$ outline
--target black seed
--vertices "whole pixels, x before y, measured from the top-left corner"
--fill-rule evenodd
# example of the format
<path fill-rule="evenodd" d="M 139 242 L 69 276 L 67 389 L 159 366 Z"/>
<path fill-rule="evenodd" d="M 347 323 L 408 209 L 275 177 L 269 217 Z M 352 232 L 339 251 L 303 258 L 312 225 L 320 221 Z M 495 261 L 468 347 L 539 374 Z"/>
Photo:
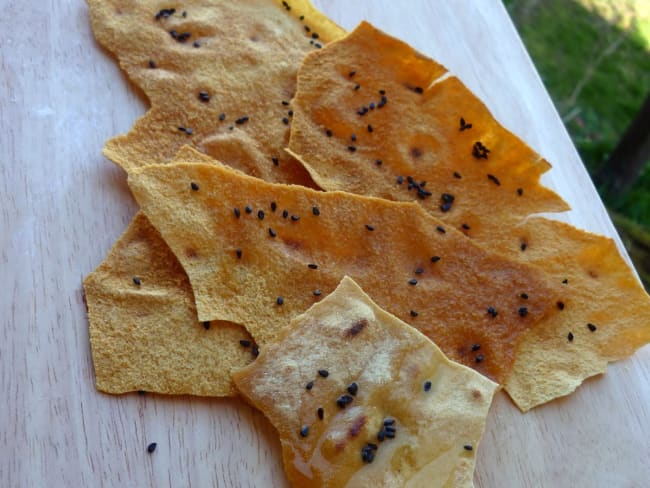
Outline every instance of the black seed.
<path fill-rule="evenodd" d="M 480 363 L 483 362 L 484 358 L 485 357 L 481 354 L 480 354 L 476 356 L 475 361 L 476 363 Z"/>
<path fill-rule="evenodd" d="M 175 13 L 175 9 L 171 8 L 173 9 L 161 9 L 155 16 L 155 20 L 166 19 Z"/>
<path fill-rule="evenodd" d="M 430 259 L 432 263 L 438 262 L 441 259 L 440 256 L 432 256 Z"/>
<path fill-rule="evenodd" d="M 287 113 L 289 117 L 293 116 L 293 111 L 291 110 L 290 109 Z"/>
<path fill-rule="evenodd" d="M 446 230 L 442 226 L 438 226 L 437 225 L 436 230 L 439 232 L 444 234 L 445 232 L 446 234 Z"/>
<path fill-rule="evenodd" d="M 285 218 L 287 218 L 289 214 L 287 210 L 284 210 L 282 214 L 283 218 L 287 219 Z"/>
<path fill-rule="evenodd" d="M 327 137 L 332 137 L 333 134 L 331 130 L 327 128 L 325 132 Z"/>
<path fill-rule="evenodd" d="M 317 33 L 312 33 L 312 37 L 313 39 L 317 39 L 319 38 L 319 34 Z"/>
<path fill-rule="evenodd" d="M 453 203 L 455 199 L 456 198 L 452 195 L 448 193 L 442 193 L 441 196 L 441 200 L 446 203 Z"/>
<path fill-rule="evenodd" d="M 319 371 L 318 369 L 318 373 L 321 377 L 326 378 L 329 376 L 329 372 L 328 371 L 324 369 L 320 369 Z"/>
<path fill-rule="evenodd" d="M 360 84 L 356 84 L 354 88 L 355 91 L 360 89 Z"/>
<path fill-rule="evenodd" d="M 310 32 L 311 29 L 309 28 L 311 27 L 305 26 L 304 27 L 304 28 L 306 32 Z"/>
<path fill-rule="evenodd" d="M 464 119 L 464 118 L 461 117 L 460 120 L 460 131 L 464 131 L 464 130 L 472 128 L 472 124 L 467 124 Z"/>
<path fill-rule="evenodd" d="M 418 282 L 417 279 L 413 278 L 408 281 L 408 284 L 412 285 L 414 285 L 412 286 L 417 285 Z"/>
<path fill-rule="evenodd" d="M 203 324 L 203 326 L 205 330 L 209 330 L 211 325 L 210 321 L 204 321 Z"/>
<path fill-rule="evenodd" d="M 352 145 L 351 145 L 347 147 L 350 152 L 354 152 L 356 151 L 356 147 Z"/>
<path fill-rule="evenodd" d="M 522 317 L 523 317 L 527 316 L 528 312 L 528 311 L 527 307 L 520 307 L 518 311 L 519 315 Z"/>
<path fill-rule="evenodd" d="M 381 166 L 383 162 L 381 159 L 377 159 L 375 162 L 377 166 Z"/>
<path fill-rule="evenodd" d="M 259 220 L 263 220 L 265 216 L 265 214 L 263 210 L 259 210 L 257 214 Z"/>
<path fill-rule="evenodd" d="M 424 271 L 424 269 L 420 267 L 419 267 L 415 270 L 415 274 L 422 274 Z"/>
<path fill-rule="evenodd" d="M 287 117 L 283 117 L 285 118 L 282 118 L 282 122 L 286 125 L 290 124 L 289 123 L 289 119 Z"/>
<path fill-rule="evenodd" d="M 292 221 L 298 221 L 300 220 L 300 216 L 296 215 L 292 215 L 291 218 Z"/>
<path fill-rule="evenodd" d="M 559 310 L 564 310 L 565 306 L 565 305 L 562 301 L 558 301 L 557 304 L 556 304 Z"/>
<path fill-rule="evenodd" d="M 568 279 L 565 278 L 562 282 L 564 284 L 568 284 Z"/>
<path fill-rule="evenodd" d="M 321 290 L 317 289 L 313 291 L 313 295 L 316 296 L 320 296 L 322 294 Z"/>
<path fill-rule="evenodd" d="M 156 64 L 154 60 L 150 59 L 149 62 L 149 66 L 151 69 L 155 69 L 156 68 Z"/>
<path fill-rule="evenodd" d="M 279 164 L 279 159 L 276 157 L 272 157 L 272 163 L 276 166 L 280 165 Z"/>
<path fill-rule="evenodd" d="M 238 259 L 241 259 L 242 255 L 242 253 L 241 249 L 236 249 L 236 252 L 235 250 Z"/>
<path fill-rule="evenodd" d="M 452 203 L 448 202 L 441 205 L 440 206 L 440 210 L 443 212 L 447 212 L 451 209 L 452 205 Z"/>
<path fill-rule="evenodd" d="M 365 107 L 360 108 L 357 112 L 358 115 L 362 116 L 366 114 L 368 112 L 368 108 L 364 106 Z"/>
<path fill-rule="evenodd" d="M 415 87 L 414 90 L 416 93 L 421 94 L 423 93 L 423 88 L 421 87 Z"/>
<path fill-rule="evenodd" d="M 240 212 L 239 208 L 234 208 L 234 216 L 235 214 L 236 218 L 240 218 L 241 213 Z"/>
<path fill-rule="evenodd" d="M 222 121 L 224 121 L 226 117 L 225 113 L 221 113 L 219 116 L 219 120 Z"/>
<path fill-rule="evenodd" d="M 210 96 L 207 92 L 203 91 L 201 91 L 200 93 L 199 91 L 198 97 L 201 101 L 205 102 L 209 102 L 210 98 Z"/>
<path fill-rule="evenodd" d="M 417 317 L 419 315 L 417 311 L 411 310 L 410 313 L 411 317 Z"/>
<path fill-rule="evenodd" d="M 393 438 L 395 437 L 395 433 L 394 431 L 390 431 L 387 429 L 385 429 L 384 432 L 385 437 L 389 438 Z"/>
<path fill-rule="evenodd" d="M 385 418 L 383 422 L 383 425 L 386 426 L 394 425 L 396 421 L 395 420 L 395 419 L 388 417 L 390 418 Z"/>
<path fill-rule="evenodd" d="M 153 442 L 154 443 L 150 443 L 147 447 L 147 451 L 150 455 L 152 453 L 156 450 L 157 444 L 158 443 Z"/>
<path fill-rule="evenodd" d="M 348 393 L 353 396 L 357 396 L 356 395 L 358 391 L 358 385 L 356 382 L 352 382 L 347 388 Z"/>
<path fill-rule="evenodd" d="M 528 299 L 528 294 L 526 293 L 521 293 L 520 296 L 523 299 Z"/>
<path fill-rule="evenodd" d="M 470 230 L 470 226 L 468 224 L 464 223 L 463 223 L 461 227 L 466 230 Z"/>
<path fill-rule="evenodd" d="M 309 432 L 309 428 L 307 425 L 303 425 L 300 431 L 300 435 L 303 437 L 305 437 L 307 436 Z"/>
<path fill-rule="evenodd" d="M 259 348 L 257 345 L 253 345 L 251 349 L 251 355 L 255 358 L 259 356 Z"/>
<path fill-rule="evenodd" d="M 313 215 L 318 216 L 320 215 L 320 211 L 318 207 L 317 206 L 313 206 L 312 209 Z"/>
<path fill-rule="evenodd" d="M 353 401 L 353 397 L 349 395 L 342 395 L 336 400 L 336 404 L 342 409 L 344 408 Z"/>
<path fill-rule="evenodd" d="M 354 141 L 358 140 L 357 139 L 356 134 L 352 134 L 351 136 L 351 140 Z"/>
<path fill-rule="evenodd" d="M 248 214 L 252 213 L 252 207 L 249 205 L 248 204 L 245 208 L 245 212 Z"/>
<path fill-rule="evenodd" d="M 314 385 L 314 381 L 309 381 L 306 385 L 306 387 L 305 385 L 306 390 L 310 390 L 312 389 Z"/>
<path fill-rule="evenodd" d="M 473 446 L 469 444 L 467 444 L 463 446 L 465 450 L 470 451 L 474 450 L 473 449 Z"/>
<path fill-rule="evenodd" d="M 479 350 L 481 346 L 478 344 L 474 344 L 471 346 L 471 350 L 474 352 L 478 351 Z"/>
<path fill-rule="evenodd" d="M 567 336 L 567 338 L 569 342 L 573 341 L 574 337 L 573 333 L 571 332 L 569 332 Z"/>
<path fill-rule="evenodd" d="M 404 179 L 403 176 L 398 176 L 397 180 L 396 180 L 399 185 L 403 184 Z"/>
<path fill-rule="evenodd" d="M 423 389 L 425 392 L 429 392 L 430 391 L 432 386 L 432 382 L 428 380 L 423 383 Z"/>
<path fill-rule="evenodd" d="M 396 428 L 393 426 L 385 426 L 384 432 L 385 431 L 387 433 L 394 433 L 396 432 Z"/>
<path fill-rule="evenodd" d="M 239 341 L 240 345 L 246 348 L 251 346 L 251 342 L 252 341 L 243 339 Z"/>
<path fill-rule="evenodd" d="M 489 179 L 498 186 L 500 186 L 500 182 L 498 178 L 495 176 L 491 174 L 489 174 L 487 175 L 488 179 Z"/>
<path fill-rule="evenodd" d="M 176 30 L 173 30 L 169 31 L 170 36 L 175 39 L 179 38 L 178 37 L 178 34 Z"/>
<path fill-rule="evenodd" d="M 190 184 L 192 190 L 197 191 L 199 190 L 199 186 L 195 182 L 191 182 L 191 186 Z"/>
<path fill-rule="evenodd" d="M 377 439 L 379 442 L 383 442 L 385 438 L 385 432 L 383 429 L 379 431 L 377 435 Z"/>
<path fill-rule="evenodd" d="M 309 268 L 314 270 L 318 268 L 318 266 L 319 265 L 311 263 L 313 264 L 308 264 L 308 268 Z"/>
<path fill-rule="evenodd" d="M 323 420 L 324 416 L 324 409 L 321 407 L 320 406 L 317 410 L 317 415 L 320 420 Z"/>
<path fill-rule="evenodd" d="M 373 132 L 373 128 L 372 125 L 368 124 L 367 127 L 368 132 L 371 133 Z"/>
<path fill-rule="evenodd" d="M 370 110 L 374 110 L 375 108 L 375 104 L 376 103 L 373 102 L 369 103 L 368 107 Z"/>
<path fill-rule="evenodd" d="M 284 101 L 284 99 L 281 103 L 283 104 L 281 105 L 288 106 L 289 104 L 289 102 L 288 101 Z"/>
<path fill-rule="evenodd" d="M 356 71 L 352 70 L 354 71 L 350 71 L 348 76 L 351 77 L 353 77 L 356 73 Z"/>
<path fill-rule="evenodd" d="M 499 314 L 498 313 L 496 309 L 493 307 L 491 306 L 487 308 L 487 313 L 494 318 L 495 317 Z"/>
<path fill-rule="evenodd" d="M 479 159 L 483 158 L 484 159 L 488 159 L 488 153 L 491 151 L 486 147 L 479 141 L 478 141 L 473 144 L 472 154 L 475 158 Z"/>
<path fill-rule="evenodd" d="M 461 179 L 462 177 L 456 170 L 453 174 L 454 177 L 458 179 Z"/>
<path fill-rule="evenodd" d="M 270 236 L 272 237 L 276 237 L 277 235 L 277 233 L 271 228 L 269 228 L 268 231 Z"/>
<path fill-rule="evenodd" d="M 277 206 L 276 202 L 271 202 L 270 207 L 272 212 L 275 212 L 277 208 Z"/>
<path fill-rule="evenodd" d="M 249 117 L 248 116 L 244 116 L 239 118 L 234 122 L 239 125 L 240 125 L 244 124 L 249 121 Z"/>
<path fill-rule="evenodd" d="M 369 231 L 373 231 L 375 230 L 374 226 L 373 226 L 369 224 L 365 224 L 366 229 Z"/>
<path fill-rule="evenodd" d="M 140 278 L 136 276 L 137 277 L 133 277 L 133 283 L 138 286 L 142 285 L 141 284 L 141 280 Z"/>
<path fill-rule="evenodd" d="M 192 135 L 193 134 L 193 130 L 192 129 L 181 126 L 179 126 L 178 129 L 179 131 L 184 132 L 188 135 Z"/>
<path fill-rule="evenodd" d="M 200 43 L 198 41 L 194 41 L 193 46 L 194 48 L 198 48 L 200 47 Z"/>
<path fill-rule="evenodd" d="M 516 190 L 518 195 L 521 196 L 523 195 L 523 189 L 521 188 L 519 188 Z"/>
<path fill-rule="evenodd" d="M 302 20 L 300 21 L 304 20 L 305 16 L 303 15 L 302 14 L 299 18 L 299 20 Z"/>
<path fill-rule="evenodd" d="M 284 301 L 283 297 L 282 296 L 278 296 L 276 300 L 277 305 L 283 305 Z"/>
<path fill-rule="evenodd" d="M 521 251 L 525 251 L 527 248 L 527 244 L 525 243 L 521 243 L 520 246 Z"/>

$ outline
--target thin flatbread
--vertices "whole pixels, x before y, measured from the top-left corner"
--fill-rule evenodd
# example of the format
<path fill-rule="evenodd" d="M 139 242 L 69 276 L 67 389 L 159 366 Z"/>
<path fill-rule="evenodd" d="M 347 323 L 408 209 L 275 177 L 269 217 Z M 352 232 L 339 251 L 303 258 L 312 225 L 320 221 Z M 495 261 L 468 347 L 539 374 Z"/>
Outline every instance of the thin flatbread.
<path fill-rule="evenodd" d="M 432 338 L 452 359 L 462 362 L 499 381 L 509 369 L 512 351 L 520 334 L 542 319 L 558 298 L 546 287 L 546 279 L 539 270 L 490 254 L 451 228 L 446 228 L 415 203 L 400 203 L 339 192 L 319 192 L 304 187 L 268 183 L 224 166 L 200 164 L 151 165 L 131 172 L 128 182 L 142 209 L 178 258 L 190 278 L 200 320 L 226 320 L 245 325 L 260 347 L 274 339 L 287 322 L 333 290 L 345 274 L 351 276 L 370 292 L 378 304 Z M 519 297 L 527 292 L 528 301 Z"/>
<path fill-rule="evenodd" d="M 442 66 L 400 41 L 363 22 L 347 36 L 306 57 L 298 73 L 298 87 L 292 106 L 294 114 L 289 149 L 306 167 L 316 183 L 326 191 L 338 190 L 399 201 L 417 201 L 424 209 L 450 226 L 481 242 L 493 235 L 505 231 L 532 213 L 564 211 L 570 207 L 556 194 L 540 184 L 540 177 L 551 166 L 521 140 L 500 125 L 476 96 Z"/>
<path fill-rule="evenodd" d="M 497 246 L 523 261 L 543 267 L 561 295 L 555 311 L 547 316 L 542 327 L 537 327 L 524 334 L 518 347 L 513 368 L 504 382 L 504 387 L 517 405 L 524 411 L 574 391 L 586 378 L 606 371 L 607 363 L 629 356 L 637 349 L 650 342 L 650 298 L 619 253 L 613 240 L 583 231 L 566 224 L 542 218 L 532 218 L 515 229 L 519 232 L 516 240 L 503 239 Z M 522 240 L 527 243 L 526 251 L 522 253 L 519 244 Z"/>
<path fill-rule="evenodd" d="M 84 286 L 88 312 L 91 348 L 96 377 L 97 390 L 115 394 L 139 390 L 169 394 L 188 394 L 208 396 L 233 396 L 237 394 L 230 376 L 230 370 L 246 365 L 254 359 L 251 347 L 243 347 L 239 341 L 253 341 L 242 326 L 226 322 L 198 322 L 190 283 L 178 260 L 143 214 L 139 213 L 99 267 L 85 279 Z"/>
<path fill-rule="evenodd" d="M 344 488 L 361 487 L 471 487 L 476 453 L 493 395 L 497 385 L 471 369 L 448 360 L 436 345 L 423 335 L 374 303 L 352 279 L 346 277 L 332 294 L 293 320 L 288 328 L 263 350 L 255 363 L 234 373 L 235 383 L 243 396 L 266 415 L 279 432 L 282 445 L 285 470 L 293 486 Z"/>
<path fill-rule="evenodd" d="M 135 125 L 129 133 L 109 140 L 103 154 L 128 171 L 144 164 L 169 162 L 181 146 L 187 144 L 249 174 L 272 181 L 314 185 L 305 170 L 283 150 L 287 143 L 291 117 L 287 103 L 294 95 L 297 69 L 305 54 L 342 35 L 344 31 L 317 10 L 306 0 L 283 2 L 272 0 L 229 1 L 225 0 L 191 0 L 180 3 L 162 3 L 156 0 L 88 0 L 94 34 L 99 42 L 117 57 L 121 67 L 150 100 L 151 108 Z"/>

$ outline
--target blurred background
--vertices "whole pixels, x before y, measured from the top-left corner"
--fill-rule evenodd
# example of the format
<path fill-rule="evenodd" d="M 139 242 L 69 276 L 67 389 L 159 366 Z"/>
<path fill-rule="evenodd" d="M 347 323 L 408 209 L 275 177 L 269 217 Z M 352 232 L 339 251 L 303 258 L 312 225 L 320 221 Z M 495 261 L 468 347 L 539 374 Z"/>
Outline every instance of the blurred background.
<path fill-rule="evenodd" d="M 503 0 L 544 82 L 567 129 L 601 195 L 646 288 L 650 292 L 650 0 Z"/>

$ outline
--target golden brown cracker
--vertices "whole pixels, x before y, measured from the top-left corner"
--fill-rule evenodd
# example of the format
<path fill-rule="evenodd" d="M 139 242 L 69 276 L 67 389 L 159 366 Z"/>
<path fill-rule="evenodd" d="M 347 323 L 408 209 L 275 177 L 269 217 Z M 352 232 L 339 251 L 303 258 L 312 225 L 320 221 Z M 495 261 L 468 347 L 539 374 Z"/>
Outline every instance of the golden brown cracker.
<path fill-rule="evenodd" d="M 287 145 L 291 117 L 287 103 L 294 95 L 297 67 L 306 53 L 343 34 L 342 30 L 305 0 L 285 2 L 270 0 L 227 1 L 211 0 L 207 1 L 189 0 L 173 8 L 157 0 L 88 0 L 93 28 L 97 40 L 117 57 L 121 67 L 135 84 L 142 88 L 151 103 L 151 108 L 135 125 L 129 133 L 110 140 L 104 150 L 105 155 L 128 171 L 145 164 L 169 162 L 182 145 L 187 144 L 249 174 L 268 180 L 313 185 L 306 171 L 282 149 Z"/>
<path fill-rule="evenodd" d="M 541 325 L 522 335 L 512 370 L 503 385 L 517 405 L 524 411 L 563 395 L 571 393 L 585 378 L 605 372 L 607 363 L 631 355 L 637 349 L 650 341 L 650 298 L 626 263 L 621 257 L 613 240 L 583 231 L 566 224 L 539 217 L 530 219 L 515 229 L 517 236 L 514 240 L 503 234 L 496 246 L 506 254 L 528 263 L 540 266 L 551 279 L 560 296 L 553 313 L 549 314 Z M 522 242 L 527 246 L 522 252 Z"/>
<path fill-rule="evenodd" d="M 252 339 L 242 326 L 226 322 L 198 322 L 192 291 L 186 275 L 175 256 L 143 214 L 139 213 L 99 267 L 85 279 L 84 286 L 89 318 L 90 338 L 97 388 L 108 393 L 123 393 L 137 390 L 169 394 L 188 394 L 208 396 L 232 396 L 237 394 L 230 377 L 230 370 L 247 364 L 254 358 L 251 347 L 243 347 L 239 341 Z"/>
<path fill-rule="evenodd" d="M 415 203 L 399 203 L 340 192 L 319 192 L 295 185 L 270 184 L 223 166 L 200 164 L 151 165 L 131 172 L 129 184 L 143 210 L 179 259 L 191 281 L 200 320 L 220 319 L 244 324 L 261 346 L 274 339 L 287 322 L 333 290 L 344 275 L 350 275 L 366 288 L 380 305 L 434 339 L 447 355 L 499 380 L 509 369 L 512 349 L 519 335 L 543 318 L 558 298 L 547 290 L 544 276 L 537 270 L 488 253 L 429 215 Z M 530 295 L 526 303 L 519 297 L 523 291 Z"/>
<path fill-rule="evenodd" d="M 293 486 L 327 487 L 471 487 L 476 453 L 496 384 L 470 369 L 451 361 L 426 337 L 373 302 L 354 281 L 345 277 L 334 292 L 293 320 L 288 328 L 264 348 L 255 363 L 234 373 L 235 382 L 242 395 L 264 413 L 279 432 L 282 445 L 285 470 Z"/>
<path fill-rule="evenodd" d="M 308 55 L 298 73 L 298 89 L 292 105 L 294 113 L 289 149 L 306 167 L 318 185 L 327 190 L 340 190 L 399 201 L 416 201 L 431 214 L 467 235 L 480 241 L 513 225 L 532 213 L 568 210 L 568 205 L 557 195 L 540 184 L 539 178 L 551 166 L 522 141 L 500 125 L 480 100 L 442 66 L 400 41 L 387 35 L 364 22 L 344 38 L 329 45 L 323 50 Z"/>

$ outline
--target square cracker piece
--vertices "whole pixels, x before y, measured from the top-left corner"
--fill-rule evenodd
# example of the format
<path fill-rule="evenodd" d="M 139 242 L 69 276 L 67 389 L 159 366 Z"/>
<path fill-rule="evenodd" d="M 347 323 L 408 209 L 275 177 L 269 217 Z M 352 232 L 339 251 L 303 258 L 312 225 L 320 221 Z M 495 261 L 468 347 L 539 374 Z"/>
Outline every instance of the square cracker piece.
<path fill-rule="evenodd" d="M 281 439 L 285 469 L 293 486 L 298 487 L 440 487 L 454 488 L 471 487 L 477 447 L 483 431 L 490 404 L 497 385 L 469 368 L 449 361 L 434 343 L 410 326 L 377 306 L 352 279 L 345 277 L 334 292 L 303 314 L 295 318 L 276 340 L 268 344 L 254 363 L 234 373 L 234 380 L 242 395 L 265 414 L 278 431 Z"/>

